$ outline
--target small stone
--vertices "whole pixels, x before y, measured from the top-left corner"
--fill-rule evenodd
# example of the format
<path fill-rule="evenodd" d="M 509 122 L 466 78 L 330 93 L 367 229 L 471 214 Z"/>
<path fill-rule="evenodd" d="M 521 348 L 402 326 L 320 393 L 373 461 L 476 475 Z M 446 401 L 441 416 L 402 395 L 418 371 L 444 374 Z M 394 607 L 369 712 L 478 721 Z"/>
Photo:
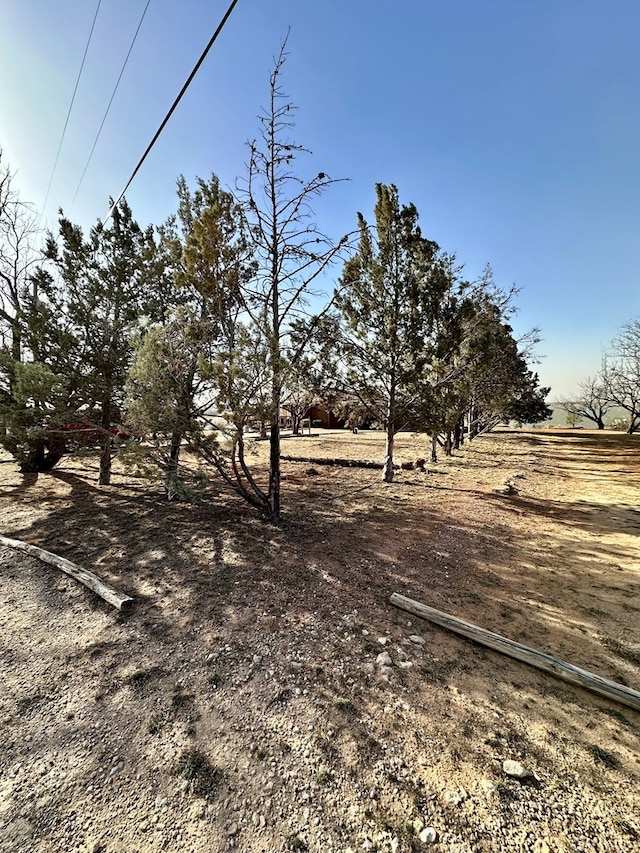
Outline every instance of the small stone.
<path fill-rule="evenodd" d="M 414 834 L 419 835 L 424 828 L 424 821 L 420 818 L 415 818 L 412 823 Z"/>
<path fill-rule="evenodd" d="M 503 762 L 503 770 L 506 775 L 516 778 L 521 779 L 527 778 L 531 775 L 530 771 L 519 762 L 509 759 L 508 759 Z"/>
<path fill-rule="evenodd" d="M 402 661 L 399 663 L 399 667 L 403 669 L 409 669 L 413 667 L 413 662 L 411 661 Z"/>
<path fill-rule="evenodd" d="M 382 666 L 380 669 L 380 675 L 383 680 L 390 681 L 394 675 L 393 666 Z"/>
<path fill-rule="evenodd" d="M 454 805 L 458 805 L 465 800 L 468 796 L 467 792 L 461 788 L 462 789 L 445 792 L 444 797 L 445 801 L 450 803 Z"/>
<path fill-rule="evenodd" d="M 409 638 L 410 642 L 411 642 L 417 645 L 425 645 L 425 639 L 422 637 L 418 635 L 411 635 Z"/>
<path fill-rule="evenodd" d="M 390 642 L 390 638 L 385 636 L 380 636 L 377 641 L 380 645 L 385 646 Z"/>
<path fill-rule="evenodd" d="M 437 842 L 438 836 L 437 831 L 432 827 L 426 827 L 419 833 L 419 837 L 420 841 L 426 844 L 431 844 Z"/>
<path fill-rule="evenodd" d="M 388 652 L 383 652 L 377 655 L 376 662 L 381 667 L 392 667 L 392 660 Z"/>

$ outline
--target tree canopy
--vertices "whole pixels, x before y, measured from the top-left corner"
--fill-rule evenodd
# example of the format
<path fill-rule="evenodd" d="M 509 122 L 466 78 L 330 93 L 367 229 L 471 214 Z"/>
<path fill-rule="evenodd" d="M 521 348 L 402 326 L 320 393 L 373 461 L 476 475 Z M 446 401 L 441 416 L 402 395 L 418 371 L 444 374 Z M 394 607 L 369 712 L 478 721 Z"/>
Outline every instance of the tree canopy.
<path fill-rule="evenodd" d="M 145 441 L 130 458 L 149 463 L 162 473 L 168 496 L 180 494 L 180 452 L 185 445 L 231 489 L 273 523 L 281 521 L 280 464 L 281 423 L 288 415 L 296 432 L 311 406 L 323 403 L 356 423 L 380 424 L 387 438 L 381 476 L 387 483 L 394 477 L 394 437 L 400 429 L 424 430 L 449 453 L 465 439 L 506 419 L 534 422 L 550 415 L 536 374 L 529 368 L 529 348 L 536 335 L 516 341 L 509 321 L 514 293 L 495 287 L 488 269 L 474 282 L 463 277 L 463 266 L 422 233 L 415 204 L 401 203 L 396 185 L 378 183 L 371 222 L 358 212 L 354 235 L 330 237 L 313 222 L 313 205 L 335 181 L 322 171 L 303 169 L 307 150 L 290 138 L 295 110 L 280 85 L 287 52 L 284 44 L 271 71 L 267 108 L 259 115 L 259 134 L 248 145 L 248 164 L 234 191 L 223 189 L 215 173 L 190 185 L 183 176 L 178 179 L 176 213 L 159 226 L 140 227 L 124 199 L 106 225 L 99 222 L 86 233 L 60 211 L 57 235 L 49 234 L 42 249 L 37 249 L 34 214 L 15 194 L 9 169 L 0 164 L 0 440 L 26 470 L 44 471 L 56 464 L 69 444 L 89 435 L 101 445 L 99 482 L 109 485 L 114 436 L 130 431 Z M 601 379 L 609 398 L 631 407 L 632 424 L 640 420 L 633 384 L 637 365 L 636 327 L 628 326 L 617 342 Z M 254 470 L 246 443 L 255 429 L 270 442 L 267 474 Z M 343 263 L 331 297 L 321 297 L 333 261 Z"/>

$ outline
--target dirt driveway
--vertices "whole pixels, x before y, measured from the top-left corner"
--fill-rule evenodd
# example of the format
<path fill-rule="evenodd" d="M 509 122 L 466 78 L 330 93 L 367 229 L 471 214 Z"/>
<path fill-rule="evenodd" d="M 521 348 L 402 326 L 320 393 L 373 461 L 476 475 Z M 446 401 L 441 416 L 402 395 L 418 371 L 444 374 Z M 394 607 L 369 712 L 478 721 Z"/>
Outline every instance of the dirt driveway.
<path fill-rule="evenodd" d="M 0 548 L 0 852 L 5 853 L 121 853 L 309 850 L 319 851 L 632 851 L 640 849 L 640 714 L 442 631 L 388 605 L 391 592 L 401 593 L 640 690 L 640 439 L 619 434 L 566 431 L 503 432 L 482 437 L 422 473 L 400 470 L 393 485 L 381 484 L 376 471 L 285 462 L 285 524 L 275 530 L 213 483 L 195 504 L 165 502 L 158 487 L 117 468 L 112 487 L 97 486 L 97 459 L 69 457 L 49 475 L 21 477 L 11 462 L 0 464 L 0 531 L 79 562 L 137 600 L 133 611 L 123 616 L 57 570 L 9 548 Z M 283 442 L 286 455 L 380 459 L 383 439 L 378 433 L 328 433 Z M 400 435 L 398 462 L 427 455 L 423 436 Z M 504 772 L 506 758 L 522 763 L 528 775 L 520 780 Z M 256 442 L 255 460 L 259 466 L 267 447 Z"/>

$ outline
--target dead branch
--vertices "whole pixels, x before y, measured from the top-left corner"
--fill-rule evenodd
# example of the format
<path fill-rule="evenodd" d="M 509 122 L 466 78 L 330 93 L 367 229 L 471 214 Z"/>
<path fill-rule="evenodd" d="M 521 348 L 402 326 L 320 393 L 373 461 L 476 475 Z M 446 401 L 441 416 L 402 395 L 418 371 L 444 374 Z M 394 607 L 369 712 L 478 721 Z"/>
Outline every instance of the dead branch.
<path fill-rule="evenodd" d="M 52 565 L 71 576 L 90 589 L 106 601 L 121 611 L 126 611 L 130 609 L 134 601 L 131 597 L 119 592 L 107 584 L 93 573 L 66 559 L 36 546 L 0 535 L 0 543 L 23 551 L 47 563 Z"/>

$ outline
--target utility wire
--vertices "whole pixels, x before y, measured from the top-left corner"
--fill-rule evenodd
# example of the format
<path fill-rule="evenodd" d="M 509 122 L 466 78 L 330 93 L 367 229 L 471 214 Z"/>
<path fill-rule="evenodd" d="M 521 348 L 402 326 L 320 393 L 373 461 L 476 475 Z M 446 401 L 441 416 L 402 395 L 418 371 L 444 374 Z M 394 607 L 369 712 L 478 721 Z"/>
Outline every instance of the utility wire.
<path fill-rule="evenodd" d="M 125 186 L 105 216 L 102 223 L 104 225 L 112 215 L 115 209 L 129 187 L 169 120 L 196 74 L 206 57 L 209 51 L 220 34 L 238 1 L 232 0 L 226 12 L 182 88 L 135 168 Z"/>
<path fill-rule="evenodd" d="M 41 219 L 46 207 L 57 166 L 62 147 L 64 141 L 69 120 L 82 74 L 86 58 L 94 30 L 101 4 L 101 0 L 98 0 L 96 9 L 80 67 L 71 99 L 54 163 L 46 193 L 45 198 L 40 214 Z"/>
<path fill-rule="evenodd" d="M 103 117 L 92 147 L 70 205 L 69 212 L 70 214 L 92 158 L 94 152 L 102 131 L 123 75 L 140 30 L 151 0 L 147 0 L 139 22 L 128 51 L 123 63 L 118 77 Z"/>

